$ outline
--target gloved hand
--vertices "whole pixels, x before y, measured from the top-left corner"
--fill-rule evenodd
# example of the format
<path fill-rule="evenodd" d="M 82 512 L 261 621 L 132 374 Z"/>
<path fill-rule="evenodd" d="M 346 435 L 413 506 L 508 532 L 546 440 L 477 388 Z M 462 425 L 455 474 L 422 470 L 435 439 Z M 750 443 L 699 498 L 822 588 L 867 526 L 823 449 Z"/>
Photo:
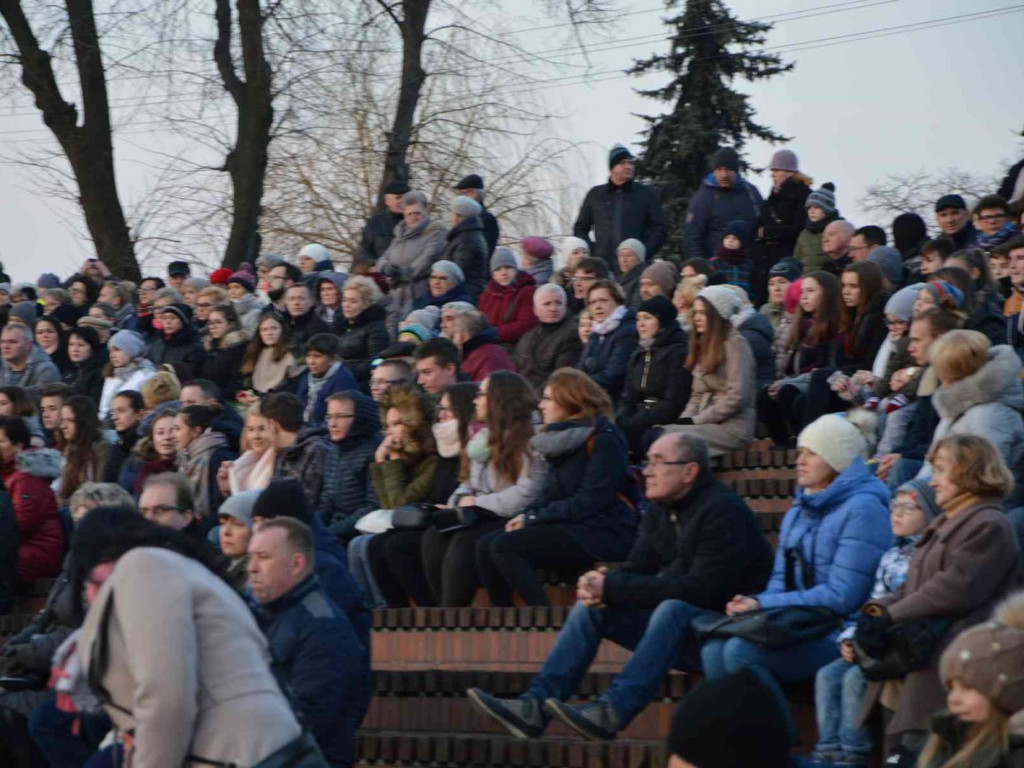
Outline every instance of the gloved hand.
<path fill-rule="evenodd" d="M 885 608 L 876 604 L 868 604 L 858 616 L 855 633 L 856 642 L 871 658 L 881 658 L 885 653 L 888 647 L 887 631 L 893 624 L 892 618 Z"/>
<path fill-rule="evenodd" d="M 22 676 L 35 671 L 36 655 L 30 643 L 23 643 L 19 644 L 9 644 L 5 646 L 0 657 L 0 673 L 9 676 Z"/>
<path fill-rule="evenodd" d="M 397 281 L 401 278 L 402 272 L 401 267 L 392 263 L 386 263 L 380 272 L 393 281 Z"/>

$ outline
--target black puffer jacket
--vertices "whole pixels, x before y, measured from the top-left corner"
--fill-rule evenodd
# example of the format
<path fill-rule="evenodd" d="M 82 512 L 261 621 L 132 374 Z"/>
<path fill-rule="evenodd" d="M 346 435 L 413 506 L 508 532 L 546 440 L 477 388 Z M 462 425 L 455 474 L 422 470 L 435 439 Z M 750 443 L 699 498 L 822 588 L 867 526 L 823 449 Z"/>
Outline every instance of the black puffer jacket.
<path fill-rule="evenodd" d="M 762 206 L 753 228 L 755 235 L 762 233 L 757 240 L 760 247 L 760 261 L 763 268 L 767 269 L 783 258 L 792 256 L 797 238 L 807 222 L 805 202 L 811 190 L 804 177 L 798 175 L 788 178 L 777 190 L 773 190 Z"/>
<path fill-rule="evenodd" d="M 367 391 L 371 372 L 370 364 L 390 343 L 385 321 L 387 313 L 383 306 L 374 303 L 350 321 L 340 313 L 335 316 L 333 329 L 339 338 L 339 354 L 362 388 Z"/>
<path fill-rule="evenodd" d="M 106 348 L 101 348 L 84 361 L 75 365 L 75 374 L 70 383 L 72 395 L 82 395 L 91 399 L 98 409 L 104 385 L 104 375 L 103 370 L 109 359 Z"/>
<path fill-rule="evenodd" d="M 579 338 L 576 320 L 567 313 L 565 318 L 557 323 L 540 323 L 521 337 L 514 350 L 513 357 L 517 372 L 539 391 L 551 373 L 559 368 L 575 366 L 582 352 L 583 346 Z"/>
<path fill-rule="evenodd" d="M 304 362 L 304 358 L 307 344 L 314 335 L 331 332 L 331 327 L 316 315 L 316 309 L 312 308 L 306 314 L 296 318 L 286 313 L 282 316 L 282 321 L 288 332 L 287 342 L 290 351 L 295 357 L 297 361 Z"/>
<path fill-rule="evenodd" d="M 747 319 L 741 322 L 737 329 L 750 345 L 755 361 L 757 383 L 759 389 L 769 385 L 775 380 L 775 363 L 773 350 L 774 336 L 775 332 L 770 321 L 766 316 L 755 310 Z"/>
<path fill-rule="evenodd" d="M 152 341 L 147 356 L 158 370 L 164 364 L 174 365 L 182 382 L 196 377 L 202 364 L 205 352 L 197 330 L 192 324 L 186 324 L 178 331 L 169 337 L 161 334 Z"/>
<path fill-rule="evenodd" d="M 446 247 L 440 259 L 451 261 L 458 265 L 464 273 L 466 289 L 475 305 L 485 289 L 489 274 L 489 255 L 480 217 L 471 217 L 461 221 L 449 230 L 446 236 Z"/>
<path fill-rule="evenodd" d="M 331 519 L 326 521 L 330 532 L 346 541 L 359 535 L 354 525 L 361 517 L 379 506 L 371 475 L 370 466 L 374 461 L 375 452 L 382 439 L 378 405 L 368 396 L 355 392 L 350 392 L 354 405 L 355 418 L 348 434 L 343 440 L 334 443 L 342 458 L 337 500 Z"/>
<path fill-rule="evenodd" d="M 249 340 L 248 336 L 242 331 L 228 332 L 220 341 L 209 339 L 209 348 L 205 350 L 198 377 L 212 381 L 218 385 L 225 400 L 234 400 L 236 393 L 243 388 L 242 383 L 243 375 L 241 370 Z"/>

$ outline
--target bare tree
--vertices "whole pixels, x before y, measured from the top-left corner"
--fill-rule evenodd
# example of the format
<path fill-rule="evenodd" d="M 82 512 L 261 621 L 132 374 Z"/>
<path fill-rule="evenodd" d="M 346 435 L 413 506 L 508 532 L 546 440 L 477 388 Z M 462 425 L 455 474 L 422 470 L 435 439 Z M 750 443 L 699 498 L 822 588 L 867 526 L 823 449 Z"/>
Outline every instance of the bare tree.
<path fill-rule="evenodd" d="M 868 187 L 865 194 L 858 202 L 866 212 L 895 216 L 906 212 L 918 213 L 926 221 L 930 221 L 934 214 L 934 204 L 942 195 L 955 193 L 963 196 L 969 204 L 998 188 L 999 178 L 997 173 L 986 175 L 953 168 L 937 171 L 920 170 L 904 173 L 887 175 L 884 180 Z"/>

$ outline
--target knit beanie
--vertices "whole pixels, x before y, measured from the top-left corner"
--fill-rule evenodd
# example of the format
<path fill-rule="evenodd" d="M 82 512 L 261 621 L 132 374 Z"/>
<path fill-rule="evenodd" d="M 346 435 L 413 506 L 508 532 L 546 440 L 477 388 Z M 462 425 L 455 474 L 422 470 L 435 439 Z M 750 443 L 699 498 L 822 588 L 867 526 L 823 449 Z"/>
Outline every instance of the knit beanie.
<path fill-rule="evenodd" d="M 882 246 L 877 248 L 867 257 L 867 261 L 872 262 L 877 264 L 888 281 L 893 285 L 899 285 L 902 283 L 903 271 L 903 259 L 901 254 L 896 248 L 889 246 Z"/>
<path fill-rule="evenodd" d="M 741 247 L 747 247 L 749 236 L 749 226 L 745 221 L 739 220 L 735 220 L 728 223 L 725 231 L 723 237 L 731 235 L 737 237 L 741 242 Z"/>
<path fill-rule="evenodd" d="M 566 263 L 574 250 L 583 249 L 589 256 L 590 252 L 590 245 L 586 240 L 576 237 L 568 237 L 563 241 L 562 248 L 563 257 Z"/>
<path fill-rule="evenodd" d="M 298 257 L 306 257 L 311 258 L 314 262 L 318 262 L 331 259 L 327 250 L 322 244 L 311 243 L 303 246 L 298 253 Z"/>
<path fill-rule="evenodd" d="M 459 285 L 465 283 L 465 276 L 463 270 L 454 262 L 447 260 L 440 260 L 431 264 L 431 274 L 442 274 L 454 284 Z"/>
<path fill-rule="evenodd" d="M 482 211 L 482 207 L 478 202 L 471 198 L 464 196 L 456 196 L 451 205 L 451 211 L 461 219 L 471 218 L 480 215 Z"/>
<path fill-rule="evenodd" d="M 166 269 L 169 276 L 187 276 L 191 274 L 190 270 L 190 266 L 186 261 L 171 261 Z"/>
<path fill-rule="evenodd" d="M 635 160 L 634 156 L 623 144 L 617 143 L 610 149 L 608 157 L 608 165 L 609 169 L 613 168 L 619 163 L 625 160 Z"/>
<path fill-rule="evenodd" d="M 59 288 L 61 284 L 59 277 L 53 273 L 42 273 L 37 281 L 37 287 L 46 289 L 55 288 Z"/>
<path fill-rule="evenodd" d="M 12 306 L 10 310 L 10 316 L 18 318 L 27 325 L 32 326 L 39 315 L 37 306 L 34 302 L 26 301 L 19 301 Z M 64 305 L 69 307 L 72 305 Z"/>
<path fill-rule="evenodd" d="M 944 297 L 948 298 L 955 305 L 956 309 L 963 309 L 965 300 L 963 292 L 956 286 L 948 282 L 940 280 L 929 281 L 919 288 L 929 291 L 937 307 L 943 306 L 942 301 Z"/>
<path fill-rule="evenodd" d="M 826 414 L 805 427 L 799 435 L 797 444 L 799 448 L 806 448 L 816 454 L 838 473 L 842 472 L 855 462 L 857 458 L 866 456 L 868 445 L 861 431 L 843 416 L 836 414 Z"/>
<path fill-rule="evenodd" d="M 698 294 L 697 298 L 704 298 L 724 320 L 730 320 L 733 315 L 741 309 L 741 301 L 735 292 L 725 285 L 716 285 L 703 288 Z"/>
<path fill-rule="evenodd" d="M 655 317 L 659 322 L 660 328 L 665 328 L 676 319 L 678 312 L 670 300 L 665 296 L 658 295 L 644 301 L 637 308 L 638 313 L 643 312 L 647 313 Z"/>
<path fill-rule="evenodd" d="M 550 258 L 554 251 L 553 245 L 545 238 L 537 236 L 529 236 L 521 239 L 520 246 L 524 252 L 534 259 L 544 260 Z"/>
<path fill-rule="evenodd" d="M 782 149 L 775 152 L 772 157 L 769 166 L 769 170 L 777 170 L 795 172 L 799 172 L 799 168 L 797 155 L 793 151 L 786 149 Z"/>
<path fill-rule="evenodd" d="M 792 282 L 797 280 L 802 274 L 802 265 L 799 260 L 792 257 L 787 257 L 782 259 L 772 266 L 768 275 L 769 279 L 773 277 L 782 277 Z"/>
<path fill-rule="evenodd" d="M 405 318 L 405 322 L 418 324 L 431 331 L 436 331 L 441 315 L 441 308 L 431 305 L 423 308 L 411 311 Z"/>
<path fill-rule="evenodd" d="M 160 310 L 160 314 L 174 314 L 179 318 L 183 325 L 190 323 L 192 318 L 192 312 L 190 307 L 184 303 L 176 302 L 167 306 Z"/>
<path fill-rule="evenodd" d="M 519 269 L 514 252 L 509 247 L 500 246 L 495 249 L 490 260 L 490 271 L 493 272 L 502 267 L 511 267 L 518 270 Z"/>
<path fill-rule="evenodd" d="M 417 323 L 402 324 L 404 325 L 398 330 L 397 341 L 414 341 L 417 345 L 426 341 L 434 337 L 434 332 Z M 410 334 L 414 339 L 403 338 L 403 334 Z"/>
<path fill-rule="evenodd" d="M 816 207 L 820 208 L 828 215 L 835 215 L 838 211 L 836 206 L 835 193 L 835 185 L 831 182 L 827 182 L 820 188 L 811 192 L 808 196 L 805 202 L 805 208 Z"/>
<path fill-rule="evenodd" d="M 913 313 L 913 306 L 922 287 L 919 283 L 914 285 L 907 286 L 894 293 L 888 300 L 884 308 L 884 313 L 888 315 L 893 315 L 905 321 L 909 321 Z"/>
<path fill-rule="evenodd" d="M 712 156 L 710 163 L 711 170 L 724 167 L 735 172 L 739 172 L 739 156 L 737 151 L 731 147 L 721 147 Z"/>
<path fill-rule="evenodd" d="M 915 478 L 899 486 L 893 495 L 893 499 L 897 494 L 904 493 L 910 495 L 918 506 L 923 510 L 928 521 L 934 519 L 941 511 L 936 501 L 935 492 L 926 480 Z"/>
<path fill-rule="evenodd" d="M 218 516 L 224 515 L 235 519 L 243 523 L 251 531 L 253 527 L 253 512 L 256 502 L 262 494 L 262 490 L 250 490 L 230 495 L 218 508 Z"/>
<path fill-rule="evenodd" d="M 12 286 L 10 282 L 0 282 L 0 293 L 3 293 L 9 296 L 12 295 Z"/>
<path fill-rule="evenodd" d="M 941 656 L 939 664 L 940 680 L 947 685 L 954 680 L 983 694 L 996 708 L 1009 715 L 1024 709 L 1024 664 L 1020 663 L 1024 655 L 1024 593 L 1018 592 L 996 608 L 991 620 L 968 629 L 957 636 Z"/>
<path fill-rule="evenodd" d="M 802 289 L 802 277 L 794 281 L 787 290 L 784 302 L 784 308 L 787 313 L 795 313 L 799 305 Z"/>
<path fill-rule="evenodd" d="M 89 330 L 94 332 L 105 331 L 109 332 L 113 328 L 114 324 L 111 320 L 103 318 L 98 318 L 91 316 L 84 316 L 77 319 L 76 328 L 80 330 Z"/>
<path fill-rule="evenodd" d="M 628 238 L 619 243 L 616 249 L 616 253 L 621 250 L 628 250 L 633 252 L 636 256 L 640 263 L 646 262 L 647 254 L 646 247 L 643 242 L 635 238 Z"/>
<path fill-rule="evenodd" d="M 225 285 L 234 273 L 229 268 L 219 268 L 212 271 L 210 275 L 210 282 L 215 285 Z"/>
<path fill-rule="evenodd" d="M 280 515 L 295 518 L 308 525 L 312 526 L 312 515 L 303 486 L 298 478 L 290 476 L 272 479 L 269 484 L 259 495 L 252 508 L 252 517 L 257 518 L 272 519 Z"/>
<path fill-rule="evenodd" d="M 142 355 L 145 349 L 145 342 L 141 336 L 133 331 L 127 330 L 121 330 L 112 336 L 107 343 L 108 349 L 118 349 L 129 355 L 133 359 Z"/>
<path fill-rule="evenodd" d="M 255 276 L 247 272 L 239 271 L 234 272 L 225 282 L 229 285 L 233 283 L 240 285 L 245 288 L 247 292 L 252 293 L 255 291 L 256 281 Z"/>
<path fill-rule="evenodd" d="M 671 262 L 663 260 L 657 260 L 645 269 L 641 275 L 641 279 L 647 278 L 657 284 L 664 296 L 669 297 L 673 295 L 678 278 L 678 273 L 675 265 Z"/>
<path fill-rule="evenodd" d="M 670 753 L 699 768 L 748 768 L 755 765 L 764 768 L 786 768 L 790 765 L 788 729 L 785 717 L 776 698 L 756 674 L 747 667 L 735 673 L 713 679 L 707 679 L 688 692 L 673 713 L 667 745 Z"/>

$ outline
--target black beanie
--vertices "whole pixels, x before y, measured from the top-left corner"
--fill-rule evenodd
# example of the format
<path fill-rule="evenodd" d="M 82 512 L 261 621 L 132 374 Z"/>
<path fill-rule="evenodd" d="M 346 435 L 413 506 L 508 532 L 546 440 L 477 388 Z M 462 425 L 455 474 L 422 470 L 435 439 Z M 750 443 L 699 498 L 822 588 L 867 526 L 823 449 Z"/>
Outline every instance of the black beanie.
<path fill-rule="evenodd" d="M 791 765 L 788 729 L 785 717 L 774 695 L 752 670 L 743 669 L 736 673 L 705 681 L 688 693 L 673 713 L 668 743 L 669 752 L 701 768 L 748 768 L 755 765 L 764 768 L 787 768 Z"/>
<path fill-rule="evenodd" d="M 675 321 L 677 317 L 677 310 L 669 299 L 665 296 L 661 295 L 657 295 L 642 302 L 638 307 L 637 312 L 645 312 L 657 318 L 661 328 L 665 328 Z"/>
<path fill-rule="evenodd" d="M 186 304 L 179 302 L 175 302 L 161 309 L 159 314 L 170 313 L 175 314 L 180 320 L 182 324 L 186 326 L 191 322 L 192 316 L 191 308 Z"/>
<path fill-rule="evenodd" d="M 299 479 L 294 477 L 274 478 L 258 497 L 253 507 L 252 516 L 267 519 L 271 519 L 278 516 L 285 516 L 294 518 L 312 527 L 312 513 L 302 485 Z"/>
<path fill-rule="evenodd" d="M 736 150 L 731 147 L 722 147 L 715 152 L 711 159 L 711 170 L 721 167 L 737 172 L 739 171 L 739 156 Z"/>

